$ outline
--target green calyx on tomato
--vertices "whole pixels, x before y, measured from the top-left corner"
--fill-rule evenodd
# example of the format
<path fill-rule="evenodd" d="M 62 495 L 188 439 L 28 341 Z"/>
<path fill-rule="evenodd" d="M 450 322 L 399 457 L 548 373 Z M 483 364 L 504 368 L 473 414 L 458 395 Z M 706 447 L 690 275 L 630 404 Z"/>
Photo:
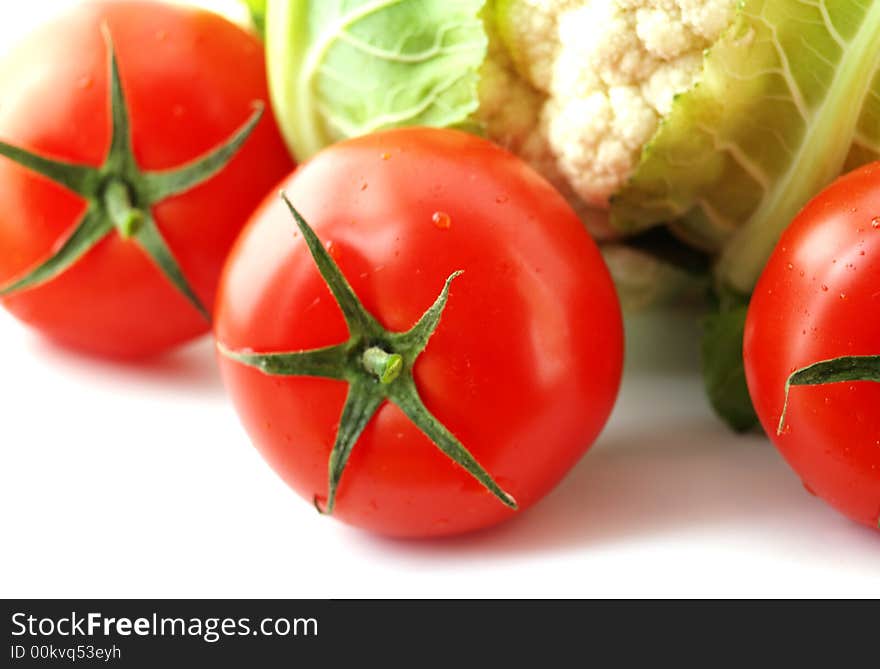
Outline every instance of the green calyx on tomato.
<path fill-rule="evenodd" d="M 781 434 L 784 429 L 790 391 L 792 386 L 808 386 L 860 381 L 880 382 L 880 355 L 864 355 L 862 356 L 843 356 L 819 361 L 794 371 L 788 378 L 785 385 L 785 398 L 777 429 L 777 434 Z"/>
<path fill-rule="evenodd" d="M 143 249 L 172 284 L 209 321 L 210 313 L 194 292 L 153 219 L 151 206 L 196 187 L 220 172 L 235 155 L 250 135 L 263 114 L 262 103 L 257 106 L 247 121 L 223 143 L 187 164 L 169 170 L 145 171 L 138 167 L 132 151 L 128 112 L 111 37 L 105 27 L 110 76 L 111 144 L 102 166 L 95 167 L 50 159 L 0 141 L 0 154 L 83 197 L 88 203 L 85 213 L 72 232 L 52 255 L 22 276 L 0 287 L 0 297 L 39 286 L 64 272 L 104 238 L 116 230 L 122 238 L 132 240 Z"/>
<path fill-rule="evenodd" d="M 338 486 L 350 455 L 362 432 L 384 401 L 392 401 L 446 455 L 465 470 L 506 506 L 516 509 L 517 504 L 513 497 L 502 489 L 459 441 L 426 407 L 421 398 L 413 376 L 414 365 L 436 329 L 447 302 L 451 283 L 461 272 L 454 272 L 447 278 L 439 296 L 410 329 L 404 332 L 388 331 L 366 310 L 337 265 L 309 225 L 282 192 L 281 196 L 289 209 L 323 278 L 340 308 L 350 334 L 347 342 L 323 348 L 295 352 L 263 353 L 233 351 L 218 343 L 219 351 L 228 358 L 273 376 L 310 376 L 346 381 L 349 387 L 328 466 L 328 497 L 323 510 L 315 498 L 315 506 L 323 513 L 332 514 Z"/>

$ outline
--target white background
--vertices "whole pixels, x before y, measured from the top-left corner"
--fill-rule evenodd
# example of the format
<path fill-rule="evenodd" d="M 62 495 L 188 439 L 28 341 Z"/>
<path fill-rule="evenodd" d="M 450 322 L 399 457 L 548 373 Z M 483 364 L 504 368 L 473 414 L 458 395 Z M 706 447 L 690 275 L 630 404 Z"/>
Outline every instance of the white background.
<path fill-rule="evenodd" d="M 206 339 L 157 362 L 121 366 L 75 355 L 47 343 L 0 312 L 0 596 L 165 597 L 616 596 L 880 596 L 880 534 L 851 523 L 808 494 L 764 438 L 731 436 L 711 414 L 698 383 L 694 316 L 687 314 L 642 316 L 628 320 L 628 362 L 620 399 L 607 429 L 593 449 L 549 497 L 508 524 L 476 535 L 439 541 L 392 541 L 368 535 L 321 516 L 284 486 L 252 448 L 224 394 Z M 0 51 L 35 18 L 65 4 L 67 0 L 0 3 Z"/>

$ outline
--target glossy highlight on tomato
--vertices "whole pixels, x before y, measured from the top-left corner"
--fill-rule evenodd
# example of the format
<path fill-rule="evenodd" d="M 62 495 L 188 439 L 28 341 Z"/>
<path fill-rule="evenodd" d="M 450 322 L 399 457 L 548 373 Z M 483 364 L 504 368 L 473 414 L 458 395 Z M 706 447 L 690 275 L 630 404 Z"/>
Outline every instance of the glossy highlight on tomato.
<path fill-rule="evenodd" d="M 194 294 L 189 302 L 138 244 L 112 231 L 60 274 L 43 283 L 1 297 L 3 305 L 19 319 L 64 345 L 109 356 L 136 357 L 156 353 L 211 330 L 209 322 L 193 303 L 212 305 L 222 264 L 238 232 L 268 189 L 293 167 L 268 106 L 262 45 L 256 37 L 212 12 L 161 3 L 126 1 L 81 3 L 24 39 L 0 62 L 0 140 L 56 161 L 99 167 L 110 152 L 111 133 L 109 57 L 115 49 L 128 115 L 132 155 L 139 169 L 157 171 L 181 167 L 221 144 L 248 120 L 258 102 L 265 110 L 254 130 L 221 172 L 195 187 L 157 202 L 149 212 Z M 0 285 L 8 285 L 58 251 L 85 214 L 88 200 L 0 156 Z"/>
<path fill-rule="evenodd" d="M 439 324 L 413 369 L 423 402 L 523 509 L 544 496 L 582 456 L 605 424 L 619 388 L 623 344 L 621 315 L 613 284 L 595 244 L 565 200 L 545 181 L 515 156 L 481 139 L 457 131 L 413 128 L 383 132 L 333 145 L 299 168 L 281 187 L 314 230 L 366 308 L 388 331 L 407 331 L 434 301 L 447 279 L 457 271 Z M 357 441 L 340 482 L 334 516 L 350 524 L 390 536 L 447 535 L 489 526 L 516 514 L 447 457 L 393 403 L 384 402 Z M 260 353 L 300 351 L 339 344 L 349 337 L 340 309 L 318 271 L 285 204 L 272 194 L 255 214 L 232 251 L 220 285 L 215 333 L 222 348 Z M 266 374 L 221 354 L 219 358 L 224 380 L 252 441 L 280 476 L 308 501 L 326 501 L 329 458 L 349 384 L 338 380 Z"/>
<path fill-rule="evenodd" d="M 791 387 L 784 421 L 779 425 L 785 399 L 785 385 L 791 373 L 818 362 L 848 356 L 875 356 L 880 352 L 880 165 L 876 162 L 841 177 L 808 204 L 786 230 L 767 265 L 752 297 L 745 330 L 744 359 L 750 394 L 763 427 L 808 490 L 854 520 L 877 529 L 880 516 L 880 382 L 863 380 Z"/>

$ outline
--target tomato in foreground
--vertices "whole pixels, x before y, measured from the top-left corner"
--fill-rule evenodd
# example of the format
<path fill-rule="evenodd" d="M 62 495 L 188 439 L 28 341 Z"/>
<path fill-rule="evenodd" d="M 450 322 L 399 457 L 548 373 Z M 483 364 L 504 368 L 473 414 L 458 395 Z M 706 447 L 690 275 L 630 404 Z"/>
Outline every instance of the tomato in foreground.
<path fill-rule="evenodd" d="M 880 163 L 873 163 L 838 179 L 804 208 L 783 235 L 763 273 L 752 298 L 745 329 L 744 356 L 750 394 L 765 431 L 803 481 L 806 488 L 854 520 L 876 529 L 880 515 L 880 360 L 880 237 Z M 790 385 L 785 406 L 787 381 Z"/>
<path fill-rule="evenodd" d="M 447 535 L 489 526 L 514 515 L 546 494 L 581 457 L 605 424 L 618 391 L 622 361 L 622 322 L 614 287 L 596 246 L 561 195 L 519 159 L 482 139 L 451 130 L 412 128 L 384 132 L 340 143 L 319 153 L 281 185 L 292 207 L 274 194 L 258 210 L 233 249 L 222 279 L 217 306 L 216 332 L 223 376 L 248 433 L 268 462 L 296 492 L 347 523 L 389 536 Z M 294 221 L 293 207 L 315 232 L 311 258 L 306 229 Z M 333 279 L 336 264 L 347 282 Z M 342 360 L 344 373 L 328 371 Z M 321 272 L 331 278 L 332 293 Z"/>
<path fill-rule="evenodd" d="M 25 38 L 0 64 L 0 203 L 0 300 L 14 315 L 51 338 L 75 348 L 112 356 L 141 356 L 155 353 L 210 330 L 209 313 L 224 257 L 256 204 L 293 167 L 268 107 L 262 46 L 255 37 L 214 13 L 162 3 L 125 1 L 82 3 Z"/>

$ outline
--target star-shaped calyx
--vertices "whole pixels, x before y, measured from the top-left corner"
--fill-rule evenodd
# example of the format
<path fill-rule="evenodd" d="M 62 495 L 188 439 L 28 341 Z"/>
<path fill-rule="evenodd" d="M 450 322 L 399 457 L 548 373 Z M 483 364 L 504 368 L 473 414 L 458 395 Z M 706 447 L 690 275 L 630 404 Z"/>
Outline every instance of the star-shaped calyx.
<path fill-rule="evenodd" d="M 42 156 L 0 141 L 0 154 L 83 197 L 88 203 L 85 213 L 67 237 L 52 255 L 10 282 L 0 287 L 0 297 L 33 288 L 51 280 L 73 265 L 101 240 L 115 231 L 123 238 L 137 243 L 173 285 L 209 321 L 209 312 L 192 289 L 156 224 L 151 211 L 153 205 L 172 196 L 185 192 L 213 177 L 225 167 L 248 138 L 262 115 L 262 103 L 258 103 L 247 122 L 221 144 L 190 162 L 170 170 L 148 171 L 139 169 L 132 152 L 129 117 L 112 40 L 105 26 L 104 34 L 109 56 L 111 143 L 104 163 L 99 167 L 64 162 Z"/>
<path fill-rule="evenodd" d="M 227 357 L 271 376 L 310 376 L 346 381 L 349 385 L 328 467 L 328 494 L 325 508 L 321 510 L 316 497 L 315 506 L 324 513 L 333 513 L 339 481 L 359 436 L 384 401 L 394 404 L 444 453 L 508 507 L 517 508 L 514 498 L 503 490 L 460 442 L 423 404 L 413 374 L 414 365 L 437 327 L 446 304 L 451 283 L 461 272 L 455 272 L 448 277 L 439 296 L 412 328 L 405 332 L 389 332 L 366 310 L 337 265 L 308 224 L 282 192 L 282 197 L 290 210 L 316 264 L 342 312 L 350 335 L 346 342 L 329 347 L 295 352 L 259 353 L 230 350 L 218 341 L 218 349 Z"/>

